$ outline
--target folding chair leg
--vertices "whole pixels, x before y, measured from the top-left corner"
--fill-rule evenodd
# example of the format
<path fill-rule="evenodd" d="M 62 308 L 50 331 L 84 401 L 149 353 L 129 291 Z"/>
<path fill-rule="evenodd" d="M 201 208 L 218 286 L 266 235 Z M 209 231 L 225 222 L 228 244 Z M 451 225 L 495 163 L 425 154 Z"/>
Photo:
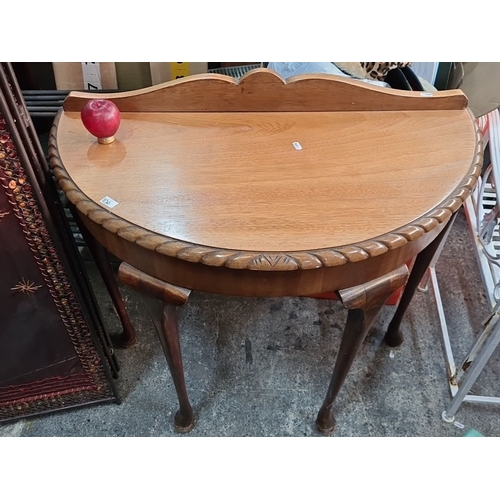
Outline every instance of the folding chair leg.
<path fill-rule="evenodd" d="M 500 342 L 500 323 L 497 316 L 497 321 L 492 333 L 486 341 L 482 349 L 477 355 L 469 367 L 468 367 L 463 380 L 458 390 L 445 411 L 442 415 L 443 420 L 450 422 L 454 420 L 454 416 L 488 361 L 494 351 Z"/>
<path fill-rule="evenodd" d="M 463 378 L 467 370 L 473 362 L 476 357 L 481 351 L 485 342 L 491 334 L 500 319 L 497 312 L 493 312 L 483 324 L 483 328 L 481 332 L 478 336 L 466 355 L 463 361 L 451 380 L 453 384 L 458 384 L 458 381 Z"/>

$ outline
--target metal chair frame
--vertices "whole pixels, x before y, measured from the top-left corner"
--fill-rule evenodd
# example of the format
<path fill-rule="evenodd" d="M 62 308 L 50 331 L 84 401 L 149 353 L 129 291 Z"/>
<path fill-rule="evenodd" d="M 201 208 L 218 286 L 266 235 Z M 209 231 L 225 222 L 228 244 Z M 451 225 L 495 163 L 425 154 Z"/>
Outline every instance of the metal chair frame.
<path fill-rule="evenodd" d="M 487 296 L 491 312 L 483 324 L 482 328 L 459 367 L 455 363 L 435 269 L 446 238 L 436 253 L 419 288 L 422 291 L 427 289 L 427 280 L 431 281 L 432 289 L 438 312 L 448 375 L 448 382 L 452 398 L 442 415 L 444 421 L 452 423 L 458 410 L 463 402 L 490 404 L 500 405 L 500 397 L 474 395 L 469 392 L 500 342 L 500 229 L 499 225 L 500 181 L 500 115 L 497 109 L 479 118 L 477 122 L 483 136 L 484 146 L 488 145 L 491 161 L 480 177 L 475 191 L 463 206 L 471 237 L 473 241 L 480 272 Z"/>

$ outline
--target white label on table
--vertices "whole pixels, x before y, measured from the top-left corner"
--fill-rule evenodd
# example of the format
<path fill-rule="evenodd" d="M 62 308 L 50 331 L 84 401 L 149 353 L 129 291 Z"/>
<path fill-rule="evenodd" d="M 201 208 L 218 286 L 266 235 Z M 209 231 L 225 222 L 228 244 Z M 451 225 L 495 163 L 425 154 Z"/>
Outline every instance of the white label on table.
<path fill-rule="evenodd" d="M 82 70 L 84 85 L 85 90 L 93 90 L 102 89 L 102 84 L 101 80 L 100 67 L 98 62 L 82 62 Z"/>
<path fill-rule="evenodd" d="M 292 144 L 296 150 L 302 150 L 302 147 L 300 143 L 298 142 L 293 142 Z"/>
<path fill-rule="evenodd" d="M 107 196 L 100 200 L 100 204 L 101 203 L 105 205 L 109 208 L 113 208 L 118 205 L 118 202 Z"/>

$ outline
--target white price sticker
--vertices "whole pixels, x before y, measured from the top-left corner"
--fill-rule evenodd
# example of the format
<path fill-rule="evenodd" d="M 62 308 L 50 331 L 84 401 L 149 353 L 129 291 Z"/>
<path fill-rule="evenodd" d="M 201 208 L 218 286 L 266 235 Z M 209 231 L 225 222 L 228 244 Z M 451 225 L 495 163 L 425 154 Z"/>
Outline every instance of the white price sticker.
<path fill-rule="evenodd" d="M 109 208 L 113 208 L 117 206 L 118 204 L 118 202 L 107 196 L 100 200 L 100 204 L 101 203 L 105 205 Z"/>
<path fill-rule="evenodd" d="M 300 143 L 298 142 L 293 142 L 292 144 L 296 150 L 302 150 L 302 147 Z"/>

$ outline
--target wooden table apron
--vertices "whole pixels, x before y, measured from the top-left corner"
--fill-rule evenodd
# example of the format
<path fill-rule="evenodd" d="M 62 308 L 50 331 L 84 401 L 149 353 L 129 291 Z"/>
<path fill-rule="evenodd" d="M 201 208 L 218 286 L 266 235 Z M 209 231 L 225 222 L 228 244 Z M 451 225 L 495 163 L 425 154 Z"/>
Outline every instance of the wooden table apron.
<path fill-rule="evenodd" d="M 445 227 L 450 217 L 446 218 L 432 230 L 416 240 L 378 256 L 356 262 L 349 262 L 341 266 L 327 267 L 305 270 L 301 269 L 284 271 L 237 269 L 210 266 L 197 262 L 190 262 L 167 256 L 137 244 L 105 229 L 80 213 L 82 221 L 99 243 L 119 258 L 147 274 L 172 284 L 193 290 L 233 296 L 268 297 L 304 296 L 317 293 L 334 291 L 362 284 L 386 274 L 410 261 L 435 238 Z"/>
<path fill-rule="evenodd" d="M 449 185 L 438 202 L 406 224 L 364 241 L 348 241 L 336 247 L 287 251 L 270 246 L 271 250 L 246 249 L 236 241 L 232 250 L 224 246 L 210 246 L 161 234 L 119 217 L 82 191 L 65 168 L 58 147 L 60 113 L 54 122 L 49 147 L 52 168 L 60 186 L 79 213 L 82 222 L 94 238 L 106 249 L 140 272 L 161 281 L 184 289 L 236 296 L 275 297 L 309 295 L 337 290 L 346 302 L 352 301 L 343 341 L 349 353 L 349 360 L 337 359 L 331 385 L 317 421 L 318 429 L 325 434 L 331 434 L 335 424 L 331 410 L 334 400 L 370 324 L 383 303 L 376 294 L 387 294 L 396 281 L 402 279 L 403 265 L 418 255 L 420 260 L 410 279 L 412 290 L 405 291 L 404 304 L 399 312 L 396 329 L 414 291 L 416 283 L 432 256 L 433 248 L 442 237 L 444 229 L 475 186 L 482 161 L 481 137 L 470 113 L 469 152 L 462 146 L 464 161 L 450 160 L 463 175 L 451 190 Z M 426 110 L 438 121 L 439 111 L 457 110 L 457 115 L 463 123 L 462 136 L 466 136 L 466 99 L 460 91 L 437 92 L 433 100 L 420 98 L 418 93 L 375 89 L 368 85 L 324 75 L 291 79 L 285 82 L 269 70 L 254 70 L 239 81 L 219 75 L 202 75 L 160 85 L 144 91 L 100 96 L 114 101 L 123 113 L 203 111 L 242 112 L 288 111 L 312 113 L 318 111 L 341 112 L 350 111 L 387 111 L 407 117 L 414 111 Z M 172 338 L 164 332 L 163 344 L 179 397 L 180 409 L 176 417 L 177 429 L 187 431 L 193 427 L 194 419 L 185 389 L 175 320 L 165 308 L 162 329 L 169 330 L 174 323 Z M 452 152 L 456 145 L 441 127 L 443 137 L 431 145 L 434 162 L 437 155 L 455 158 Z M 94 95 L 73 92 L 65 102 L 64 112 L 72 116 Z M 212 241 L 211 234 L 200 230 L 200 240 Z M 363 310 L 360 326 L 352 327 L 359 319 L 352 310 Z M 431 190 L 439 197 L 439 186 L 430 186 Z M 177 348 L 178 360 L 170 358 Z M 165 338 L 174 346 L 165 348 Z M 221 233 L 221 238 L 228 242 L 228 236 Z M 244 235 L 242 240 L 253 243 Z M 79 142 L 74 134 L 70 139 Z"/>

